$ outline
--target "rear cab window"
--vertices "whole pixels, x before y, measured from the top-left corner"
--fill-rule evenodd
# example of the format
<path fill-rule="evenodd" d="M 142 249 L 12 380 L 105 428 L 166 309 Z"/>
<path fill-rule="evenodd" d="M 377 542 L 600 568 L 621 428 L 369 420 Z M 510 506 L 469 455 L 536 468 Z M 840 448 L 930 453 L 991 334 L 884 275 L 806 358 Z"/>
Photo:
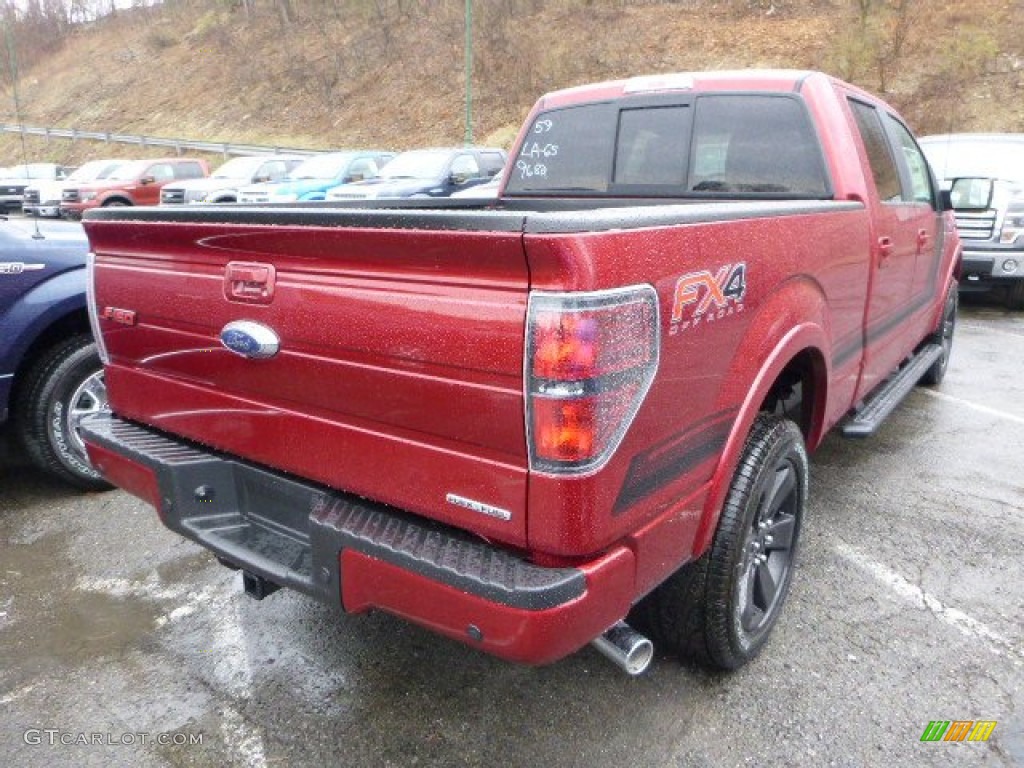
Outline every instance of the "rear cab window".
<path fill-rule="evenodd" d="M 505 196 L 581 195 L 606 196 L 830 199 L 831 187 L 818 138 L 803 100 L 796 94 L 730 93 L 632 98 L 555 109 L 537 115 L 511 167 Z"/>

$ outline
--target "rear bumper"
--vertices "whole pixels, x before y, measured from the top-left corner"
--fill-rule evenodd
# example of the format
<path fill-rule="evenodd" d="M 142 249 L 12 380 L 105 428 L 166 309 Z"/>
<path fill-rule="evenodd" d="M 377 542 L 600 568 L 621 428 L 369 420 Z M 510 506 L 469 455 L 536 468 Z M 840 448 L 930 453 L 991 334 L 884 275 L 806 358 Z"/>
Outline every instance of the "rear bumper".
<path fill-rule="evenodd" d="M 244 462 L 117 418 L 93 418 L 83 423 L 82 431 L 92 461 L 109 480 L 155 505 L 165 525 L 216 553 L 221 559 L 278 585 L 287 586 L 353 613 L 379 608 L 508 660 L 537 664 L 551 662 L 578 650 L 626 614 L 634 597 L 634 555 L 621 546 L 582 566 L 555 568 L 539 567 L 517 554 L 489 544 L 465 532 L 353 496 L 340 493 Z"/>

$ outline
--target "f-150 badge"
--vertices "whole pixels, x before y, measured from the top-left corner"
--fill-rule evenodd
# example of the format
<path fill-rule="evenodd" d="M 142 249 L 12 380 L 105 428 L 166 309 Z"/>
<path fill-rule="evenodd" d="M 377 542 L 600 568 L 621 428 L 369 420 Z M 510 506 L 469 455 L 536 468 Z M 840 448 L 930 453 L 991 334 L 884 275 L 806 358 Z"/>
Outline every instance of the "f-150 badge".
<path fill-rule="evenodd" d="M 743 311 L 743 301 L 746 291 L 746 263 L 727 264 L 719 268 L 716 273 L 706 270 L 685 274 L 678 279 L 675 288 L 669 334 L 673 335 L 729 316 Z"/>
<path fill-rule="evenodd" d="M 251 321 L 234 321 L 225 325 L 220 334 L 220 341 L 225 348 L 241 356 L 252 359 L 265 359 L 273 357 L 279 351 L 280 341 L 276 333 L 267 326 Z"/>
<path fill-rule="evenodd" d="M 0 275 L 18 275 L 30 271 L 36 271 L 44 269 L 47 265 L 40 263 L 8 262 L 0 262 Z"/>

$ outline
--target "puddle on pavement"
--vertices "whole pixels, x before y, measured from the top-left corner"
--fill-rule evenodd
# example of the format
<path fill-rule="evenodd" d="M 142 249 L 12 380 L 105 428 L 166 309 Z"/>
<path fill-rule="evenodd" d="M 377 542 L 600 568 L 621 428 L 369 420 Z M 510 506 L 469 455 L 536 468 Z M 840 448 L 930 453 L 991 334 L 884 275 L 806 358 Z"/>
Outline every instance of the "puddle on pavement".
<path fill-rule="evenodd" d="M 162 607 L 158 601 L 133 597 L 118 597 L 98 591 L 85 591 L 74 588 L 78 574 L 66 568 L 71 561 L 68 555 L 69 535 L 63 534 L 46 536 L 26 544 L 0 543 L 0 602 L 6 615 L 0 623 L 0 659 L 16 659 L 17 677 L 32 676 L 34 672 L 52 668 L 53 662 L 74 666 L 102 657 L 120 655 L 133 648 L 142 648 L 146 638 L 154 629 Z"/>
<path fill-rule="evenodd" d="M 84 592 L 75 590 L 66 595 L 59 604 L 41 648 L 47 655 L 70 662 L 112 655 L 120 655 L 134 647 L 140 646 L 140 641 L 155 629 L 157 616 L 161 613 L 160 606 L 152 601 L 136 598 L 119 598 L 99 592 Z"/>

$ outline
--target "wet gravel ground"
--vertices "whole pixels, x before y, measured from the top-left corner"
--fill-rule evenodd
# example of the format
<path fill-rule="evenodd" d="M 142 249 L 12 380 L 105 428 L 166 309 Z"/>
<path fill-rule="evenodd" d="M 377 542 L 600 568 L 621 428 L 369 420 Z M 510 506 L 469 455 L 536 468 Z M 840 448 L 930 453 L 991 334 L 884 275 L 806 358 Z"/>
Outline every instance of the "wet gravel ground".
<path fill-rule="evenodd" d="M 509 665 L 384 615 L 346 617 L 287 590 L 258 603 L 242 594 L 239 575 L 218 566 L 209 554 L 162 528 L 152 510 L 124 492 L 78 495 L 27 468 L 10 444 L 0 449 L 0 764 L 7 766 L 441 765 L 448 766 L 837 766 L 1024 765 L 1024 319 L 1024 315 L 976 303 L 963 308 L 949 375 L 939 391 L 916 390 L 874 438 L 862 442 L 831 437 L 813 458 L 811 501 L 793 594 L 772 641 L 758 660 L 732 675 L 711 675 L 662 656 L 642 679 L 628 679 L 590 648 L 550 667 L 535 669 Z M 996 720 L 989 742 L 921 743 L 922 732 L 931 720 Z"/>

